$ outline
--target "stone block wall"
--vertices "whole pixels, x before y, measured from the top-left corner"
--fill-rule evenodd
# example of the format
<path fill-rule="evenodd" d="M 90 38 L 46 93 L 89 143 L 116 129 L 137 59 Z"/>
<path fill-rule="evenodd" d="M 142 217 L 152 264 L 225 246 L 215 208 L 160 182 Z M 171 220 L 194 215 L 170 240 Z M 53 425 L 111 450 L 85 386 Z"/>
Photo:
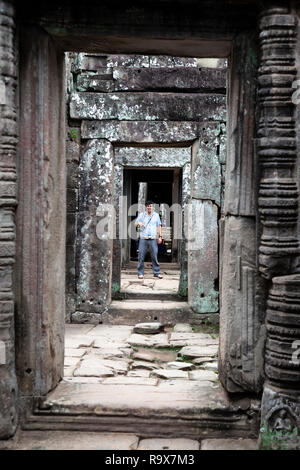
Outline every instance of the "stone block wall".
<path fill-rule="evenodd" d="M 181 168 L 183 176 L 183 205 L 191 201 L 212 200 L 215 228 L 224 204 L 224 191 L 226 152 L 226 61 L 219 59 L 210 60 L 162 56 L 80 54 L 66 54 L 68 98 L 67 104 L 69 131 L 67 139 L 67 181 L 68 193 L 67 212 L 67 297 L 66 320 L 75 322 L 90 321 L 100 322 L 101 314 L 110 303 L 111 293 L 120 289 L 121 243 L 119 239 L 114 240 L 112 251 L 112 264 L 109 255 L 101 270 L 96 271 L 100 262 L 101 242 L 91 235 L 93 223 L 87 228 L 80 205 L 87 190 L 84 179 L 89 177 L 95 184 L 100 175 L 87 168 L 86 149 L 93 147 L 95 141 L 112 144 L 112 161 L 114 168 L 111 173 L 113 184 L 110 189 L 117 210 L 119 197 L 123 194 L 123 170 L 127 167 L 152 167 Z M 218 244 L 216 239 L 213 256 L 203 260 L 210 280 L 199 290 L 199 263 L 193 261 L 193 256 L 189 259 L 186 245 L 183 241 L 180 248 L 182 269 L 179 292 L 186 297 L 188 289 L 187 269 L 189 265 L 191 294 L 189 301 L 196 312 L 218 312 Z M 86 261 L 91 251 L 91 236 L 94 240 L 95 262 Z M 83 276 L 83 259 L 89 272 Z M 119 216 L 116 210 L 116 229 L 119 229 Z M 107 284 L 99 289 L 104 277 L 108 279 Z M 88 278 L 94 278 L 94 288 L 88 282 Z M 214 273 L 210 268 L 211 263 L 215 264 Z M 186 160 L 185 153 L 189 154 Z"/>

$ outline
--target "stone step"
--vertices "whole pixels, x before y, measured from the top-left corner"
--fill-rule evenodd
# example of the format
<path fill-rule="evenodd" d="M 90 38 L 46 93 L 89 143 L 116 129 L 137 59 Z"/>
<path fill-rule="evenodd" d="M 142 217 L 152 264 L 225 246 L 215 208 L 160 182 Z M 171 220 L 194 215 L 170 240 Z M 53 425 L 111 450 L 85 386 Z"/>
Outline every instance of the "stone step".
<path fill-rule="evenodd" d="M 129 300 L 112 301 L 107 312 L 103 313 L 102 317 L 103 323 L 131 325 L 135 325 L 136 323 L 157 321 L 165 325 L 172 325 L 176 323 L 189 323 L 192 312 L 187 302 L 181 301 L 142 299 L 127 299 Z"/>
<path fill-rule="evenodd" d="M 179 302 L 186 301 L 186 299 L 182 298 L 179 294 L 175 293 L 173 293 L 167 290 L 163 290 L 150 292 L 140 292 L 136 291 L 128 292 L 125 290 L 121 290 L 120 293 L 123 298 L 127 300 L 151 300 L 170 301 L 174 301 Z"/>
<path fill-rule="evenodd" d="M 151 383 L 137 384 L 112 383 L 108 379 L 100 384 L 76 384 L 63 381 L 42 401 L 35 408 L 32 415 L 27 418 L 24 429 L 39 430 L 59 429 L 73 431 L 122 432 L 133 433 L 141 437 L 179 437 L 196 439 L 211 438 L 236 438 L 256 438 L 259 430 L 259 420 L 257 403 L 245 397 L 241 400 L 230 401 L 221 386 L 207 381 L 184 381 L 179 379 L 166 381 L 160 380 L 155 386 Z"/>

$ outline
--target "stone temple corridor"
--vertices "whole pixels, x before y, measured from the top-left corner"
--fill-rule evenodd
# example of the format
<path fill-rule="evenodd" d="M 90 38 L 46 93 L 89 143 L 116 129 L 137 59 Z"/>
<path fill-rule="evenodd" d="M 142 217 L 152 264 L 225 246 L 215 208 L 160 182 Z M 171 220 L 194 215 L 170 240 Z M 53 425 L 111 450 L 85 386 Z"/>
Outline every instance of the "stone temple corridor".
<path fill-rule="evenodd" d="M 300 97 L 300 2 L 292 0 L 129 0 L 123 2 L 87 0 L 79 10 L 70 0 L 29 1 L 0 0 L 0 449 L 155 449 L 300 449 Z M 153 274 L 148 256 L 143 280 L 141 259 L 146 244 L 154 254 Z M 147 227 L 135 222 L 146 206 L 148 212 L 138 218 L 145 221 L 152 205 L 157 213 Z M 163 279 L 158 275 L 157 253 Z M 138 237 L 148 239 L 139 245 Z"/>

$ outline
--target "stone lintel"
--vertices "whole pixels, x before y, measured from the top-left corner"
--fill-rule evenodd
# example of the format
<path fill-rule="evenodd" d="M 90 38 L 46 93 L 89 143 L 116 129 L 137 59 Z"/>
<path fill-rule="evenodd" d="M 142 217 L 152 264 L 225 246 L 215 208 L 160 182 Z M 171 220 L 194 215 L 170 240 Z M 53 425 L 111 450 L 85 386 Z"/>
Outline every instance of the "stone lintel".
<path fill-rule="evenodd" d="M 153 148 L 130 147 L 117 147 L 115 150 L 115 163 L 123 166 L 144 167 L 142 166 L 151 167 L 173 167 L 175 168 L 182 167 L 191 160 L 191 150 L 189 147 L 177 148 L 175 147 L 171 148 L 151 147 Z"/>
<path fill-rule="evenodd" d="M 108 120 L 112 119 L 133 121 L 137 120 L 156 121 L 163 120 L 178 121 L 185 120 L 189 121 L 200 120 L 206 121 L 211 120 L 219 121 L 226 119 L 226 96 L 213 93 L 209 94 L 185 93 L 160 93 L 147 92 L 141 93 L 137 92 L 127 93 L 123 92 L 113 93 L 102 93 L 79 92 L 71 94 L 70 101 L 70 118 L 75 119 Z"/>

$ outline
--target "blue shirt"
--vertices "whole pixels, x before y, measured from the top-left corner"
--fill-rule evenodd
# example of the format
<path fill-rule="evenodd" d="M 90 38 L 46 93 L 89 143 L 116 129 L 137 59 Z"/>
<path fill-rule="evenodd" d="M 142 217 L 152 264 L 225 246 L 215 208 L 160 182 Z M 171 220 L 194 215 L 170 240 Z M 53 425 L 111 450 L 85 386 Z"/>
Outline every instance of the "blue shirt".
<path fill-rule="evenodd" d="M 161 225 L 161 221 L 158 213 L 157 213 L 153 211 L 152 215 L 148 216 L 148 214 L 146 211 L 140 214 L 139 214 L 136 220 L 136 222 L 142 222 L 145 226 L 140 228 L 140 235 L 142 238 L 145 237 L 150 237 L 157 238 L 157 227 Z"/>

